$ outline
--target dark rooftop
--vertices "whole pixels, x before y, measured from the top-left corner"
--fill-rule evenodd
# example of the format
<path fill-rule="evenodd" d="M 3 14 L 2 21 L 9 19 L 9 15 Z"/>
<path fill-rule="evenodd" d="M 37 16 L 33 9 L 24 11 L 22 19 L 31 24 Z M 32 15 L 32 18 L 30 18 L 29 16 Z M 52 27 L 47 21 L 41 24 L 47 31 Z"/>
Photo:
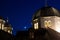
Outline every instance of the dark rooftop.
<path fill-rule="evenodd" d="M 0 19 L 3 19 L 4 21 L 4 17 L 0 16 Z"/>
<path fill-rule="evenodd" d="M 40 17 L 52 16 L 59 16 L 60 18 L 60 12 L 56 9 L 53 7 L 44 7 L 42 8 L 37 10 L 33 16 L 33 19 Z"/>

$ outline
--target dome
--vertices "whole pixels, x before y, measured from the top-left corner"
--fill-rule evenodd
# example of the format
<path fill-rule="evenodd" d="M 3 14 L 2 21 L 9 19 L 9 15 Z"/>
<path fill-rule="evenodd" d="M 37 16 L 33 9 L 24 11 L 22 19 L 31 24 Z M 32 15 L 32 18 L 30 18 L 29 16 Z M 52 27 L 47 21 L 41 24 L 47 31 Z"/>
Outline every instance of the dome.
<path fill-rule="evenodd" d="M 0 19 L 4 19 L 3 20 L 5 19 L 1 16 L 0 15 Z"/>
<path fill-rule="evenodd" d="M 35 14 L 34 14 L 32 19 L 34 20 L 35 19 L 39 17 L 43 17 L 52 16 L 59 16 L 60 18 L 60 12 L 56 9 L 52 7 L 44 7 L 42 8 L 37 10 Z"/>

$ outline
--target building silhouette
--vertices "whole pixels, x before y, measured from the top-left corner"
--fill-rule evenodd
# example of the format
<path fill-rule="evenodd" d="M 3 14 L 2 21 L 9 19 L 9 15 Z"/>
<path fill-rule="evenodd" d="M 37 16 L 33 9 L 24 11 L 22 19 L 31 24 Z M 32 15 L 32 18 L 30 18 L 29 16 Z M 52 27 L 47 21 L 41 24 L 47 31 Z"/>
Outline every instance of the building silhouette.
<path fill-rule="evenodd" d="M 9 25 L 8 19 L 4 19 L 4 18 L 0 16 L 0 40 L 14 40 L 14 35 L 12 35 L 12 29 L 13 29 L 11 25 L 10 23 Z"/>
<path fill-rule="evenodd" d="M 13 27 L 12 29 L 11 24 L 8 23 L 8 19 L 6 20 L 2 17 L 0 15 L 0 30 L 2 30 L 11 34 L 12 34 L 12 33 Z"/>
<path fill-rule="evenodd" d="M 30 28 L 26 31 L 18 31 L 15 36 L 12 34 L 13 27 L 12 29 L 11 24 L 8 23 L 8 19 L 6 20 L 2 17 L 0 17 L 0 36 L 1 34 L 0 39 L 3 40 L 60 40 L 60 11 L 56 9 L 55 8 L 50 6 L 45 6 L 47 7 L 43 7 L 37 10 L 33 16 L 32 19 L 32 27 Z"/>
<path fill-rule="evenodd" d="M 34 29 L 40 29 L 40 28 L 48 28 L 48 27 L 57 31 L 57 28 L 56 28 L 58 26 L 59 27 L 60 26 L 59 24 L 60 24 L 60 23 L 57 23 L 60 22 L 60 12 L 58 10 L 52 7 L 43 7 L 44 8 L 38 9 L 37 12 L 33 16 L 32 20 L 33 20 L 33 27 L 34 27 Z M 57 21 L 59 21 L 57 22 Z M 53 26 L 55 26 L 53 27 Z"/>
<path fill-rule="evenodd" d="M 37 10 L 33 16 L 32 19 L 32 27 L 27 30 L 29 31 L 23 31 L 21 32 L 22 31 L 17 32 L 16 36 L 16 40 L 60 40 L 60 26 L 59 28 L 60 24 L 60 11 L 54 8 L 55 7 L 48 6 L 47 7 L 43 7 Z M 23 34 L 23 38 L 22 36 Z M 21 39 L 21 37 L 22 37 L 22 38 Z"/>
<path fill-rule="evenodd" d="M 31 35 L 33 35 L 33 37 L 31 36 L 32 40 L 34 39 L 34 40 L 59 40 L 60 39 L 60 36 L 59 36 L 60 35 L 60 11 L 56 9 L 54 7 L 48 6 L 47 7 L 42 7 L 41 9 L 39 9 L 35 12 L 35 14 L 33 15 L 33 18 L 32 18 L 32 30 L 31 30 Z M 34 30 L 33 29 L 34 29 Z M 33 30 L 33 31 L 32 31 Z M 50 33 L 51 32 L 51 33 Z M 56 35 L 55 35 L 56 34 Z"/>

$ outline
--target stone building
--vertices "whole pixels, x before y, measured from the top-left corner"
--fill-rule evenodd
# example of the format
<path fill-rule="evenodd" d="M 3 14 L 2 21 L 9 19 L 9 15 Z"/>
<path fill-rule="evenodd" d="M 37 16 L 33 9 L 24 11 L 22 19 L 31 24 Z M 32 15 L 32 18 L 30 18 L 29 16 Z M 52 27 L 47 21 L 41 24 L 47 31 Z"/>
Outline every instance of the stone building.
<path fill-rule="evenodd" d="M 32 28 L 31 28 L 29 33 L 30 37 L 31 40 L 59 40 L 60 38 L 60 11 L 56 9 L 53 7 L 48 6 L 46 7 L 42 7 L 42 8 L 37 10 L 33 16 L 32 21 Z"/>
<path fill-rule="evenodd" d="M 13 28 L 12 28 L 11 24 L 8 23 L 8 19 L 6 20 L 2 17 L 0 15 L 0 30 L 2 30 L 11 34 L 12 34 L 12 32 Z"/>

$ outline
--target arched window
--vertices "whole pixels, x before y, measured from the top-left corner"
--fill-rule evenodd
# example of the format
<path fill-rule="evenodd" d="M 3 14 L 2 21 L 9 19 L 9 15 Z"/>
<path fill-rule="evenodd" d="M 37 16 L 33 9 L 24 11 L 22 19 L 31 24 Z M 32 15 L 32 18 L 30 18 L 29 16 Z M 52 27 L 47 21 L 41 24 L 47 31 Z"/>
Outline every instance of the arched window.
<path fill-rule="evenodd" d="M 0 24 L 0 30 L 1 28 L 1 22 Z"/>
<path fill-rule="evenodd" d="M 38 22 L 37 22 L 35 23 L 34 24 L 34 29 L 38 29 Z"/>

